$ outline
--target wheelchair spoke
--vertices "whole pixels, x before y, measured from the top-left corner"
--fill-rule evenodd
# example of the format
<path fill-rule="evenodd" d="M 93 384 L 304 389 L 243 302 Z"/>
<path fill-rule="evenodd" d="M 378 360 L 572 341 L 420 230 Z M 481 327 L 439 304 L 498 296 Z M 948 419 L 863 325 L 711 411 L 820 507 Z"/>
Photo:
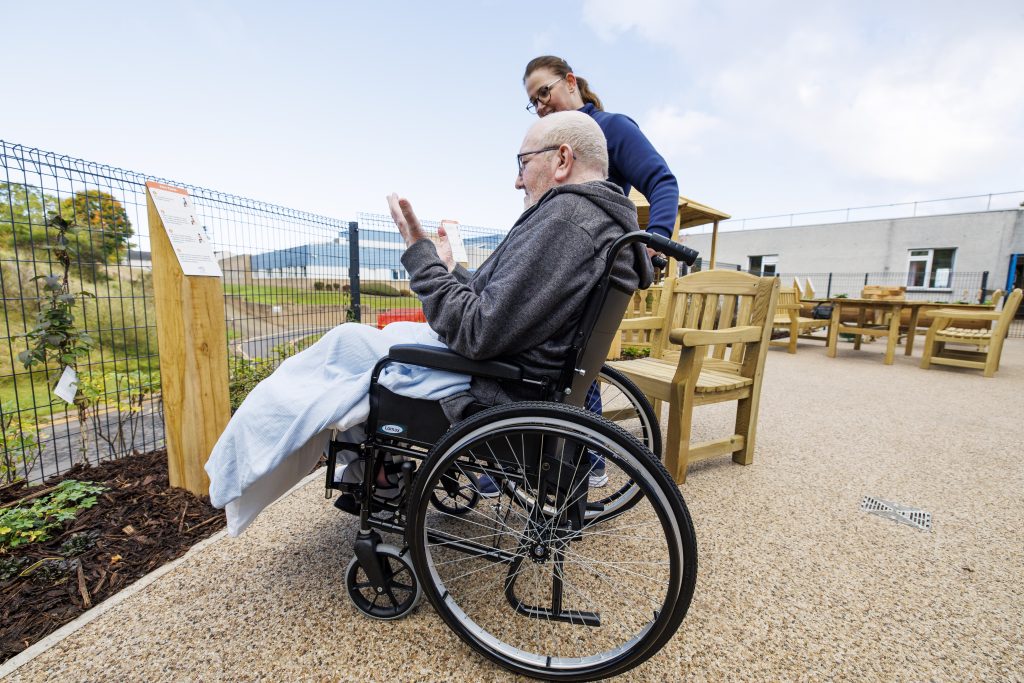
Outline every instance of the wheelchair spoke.
<path fill-rule="evenodd" d="M 648 594 L 641 592 L 637 589 L 619 582 L 618 583 L 611 581 L 611 577 L 590 565 L 586 562 L 579 562 L 580 566 L 588 569 L 590 574 L 604 583 L 610 590 L 619 592 L 626 591 L 648 602 L 652 609 L 657 609 L 661 602 L 661 600 L 651 598 Z M 628 572 L 637 576 L 644 576 L 634 572 Z"/>

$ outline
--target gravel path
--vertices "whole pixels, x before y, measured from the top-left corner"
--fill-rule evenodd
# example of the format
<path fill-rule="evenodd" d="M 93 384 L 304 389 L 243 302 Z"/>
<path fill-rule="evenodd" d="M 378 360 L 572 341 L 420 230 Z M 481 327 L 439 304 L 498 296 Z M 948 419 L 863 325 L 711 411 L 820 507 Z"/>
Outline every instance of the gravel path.
<path fill-rule="evenodd" d="M 700 550 L 700 569 L 695 599 L 680 631 L 658 656 L 621 678 L 625 680 L 836 681 L 1024 681 L 1023 470 L 1018 424 L 1024 387 L 1024 340 L 1008 340 L 997 377 L 985 380 L 979 372 L 948 368 L 918 369 L 919 353 L 883 366 L 884 343 L 866 344 L 859 353 L 844 343 L 837 359 L 826 358 L 823 346 L 802 342 L 797 356 L 775 348 L 769 351 L 755 464 L 741 468 L 725 458 L 693 466 L 683 492 L 694 518 Z M 512 680 L 509 675 L 472 653 L 441 622 L 427 603 L 404 621 L 383 623 L 360 618 L 343 594 L 342 568 L 350 559 L 356 519 L 333 509 L 316 480 L 266 512 L 241 538 L 219 540 L 11 674 L 9 681 L 335 681 L 453 681 Z M 857 510 L 865 494 L 928 510 L 933 516 L 933 531 L 925 533 Z M 695 439 L 712 438 L 729 427 L 732 406 L 698 408 Z"/>

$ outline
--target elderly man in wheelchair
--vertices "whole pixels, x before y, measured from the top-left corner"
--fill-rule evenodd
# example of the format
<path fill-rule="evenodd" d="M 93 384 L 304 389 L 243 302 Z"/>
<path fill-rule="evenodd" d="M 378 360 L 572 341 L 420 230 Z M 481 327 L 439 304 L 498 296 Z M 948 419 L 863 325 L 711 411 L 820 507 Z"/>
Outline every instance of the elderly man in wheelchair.
<path fill-rule="evenodd" d="M 379 620 L 408 615 L 424 594 L 441 617 L 471 648 L 514 673 L 555 680 L 591 680 L 621 673 L 650 658 L 673 636 L 688 609 L 696 578 L 696 544 L 690 516 L 678 490 L 658 460 L 661 436 L 649 403 L 630 381 L 601 364 L 632 292 L 652 281 L 647 245 L 670 254 L 683 254 L 682 245 L 638 230 L 634 207 L 607 178 L 606 139 L 590 116 L 565 111 L 539 120 L 529 131 L 518 155 L 517 188 L 525 192 L 525 211 L 496 250 L 473 275 L 454 265 L 445 240 L 437 248 L 427 237 L 407 200 L 388 197 L 392 215 L 408 247 L 402 259 L 437 341 L 404 345 L 395 335 L 364 341 L 378 330 L 337 333 L 347 339 L 317 353 L 344 352 L 355 342 L 364 358 L 378 357 L 368 370 L 368 410 L 361 425 L 343 420 L 328 443 L 327 489 L 342 491 L 335 505 L 360 517 L 352 558 L 345 575 L 346 589 L 357 610 Z M 208 463 L 213 503 L 231 506 L 265 485 L 257 477 L 235 476 L 239 449 L 253 444 L 238 435 L 251 426 L 230 424 Z M 411 392 L 386 379 L 410 370 L 456 379 L 436 392 Z M 605 466 L 607 486 L 591 488 L 594 464 Z M 587 411 L 584 400 L 595 395 L 595 381 L 600 393 L 600 413 Z M 254 422 L 244 403 L 232 422 Z M 305 450 L 316 453 L 323 443 L 310 439 Z M 289 400 L 276 395 L 278 413 Z M 289 376 L 285 362 L 275 374 Z"/>

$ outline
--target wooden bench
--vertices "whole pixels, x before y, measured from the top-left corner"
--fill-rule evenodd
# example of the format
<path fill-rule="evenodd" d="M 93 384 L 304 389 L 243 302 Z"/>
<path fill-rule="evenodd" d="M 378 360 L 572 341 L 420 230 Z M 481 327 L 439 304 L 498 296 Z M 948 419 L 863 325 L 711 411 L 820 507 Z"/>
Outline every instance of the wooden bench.
<path fill-rule="evenodd" d="M 788 341 L 771 341 L 770 345 L 787 347 L 788 353 L 796 354 L 797 338 L 809 339 L 828 343 L 827 335 L 823 337 L 812 335 L 814 331 L 828 328 L 829 320 L 817 319 L 801 315 L 800 291 L 795 281 L 793 287 L 780 287 L 773 322 L 773 330 L 785 330 L 788 334 Z"/>
<path fill-rule="evenodd" d="M 999 366 L 1002 347 L 1011 322 L 1021 304 L 1022 290 L 1017 288 L 1007 297 L 1003 310 L 999 312 L 988 312 L 968 311 L 946 308 L 929 311 L 925 314 L 935 319 L 926 336 L 923 355 L 920 368 L 928 369 L 932 363 L 983 370 L 984 377 L 993 377 Z M 990 326 L 986 329 L 962 326 L 966 321 L 982 321 Z M 946 348 L 947 343 L 963 346 L 973 346 L 974 350 L 959 348 Z"/>
<path fill-rule="evenodd" d="M 734 462 L 749 465 L 753 459 L 762 376 L 779 286 L 776 277 L 762 278 L 735 271 L 709 270 L 666 281 L 661 308 L 664 314 L 624 320 L 619 327 L 623 330 L 646 330 L 652 334 L 651 358 L 608 363 L 632 380 L 651 400 L 660 418 L 662 402 L 669 402 L 668 438 L 665 447 L 665 466 L 678 483 L 685 481 L 688 463 L 732 452 Z M 693 407 L 724 401 L 738 401 L 734 433 L 728 437 L 690 446 Z"/>
<path fill-rule="evenodd" d="M 662 299 L 663 283 L 653 285 L 646 290 L 636 290 L 623 316 L 624 320 L 659 315 Z M 621 357 L 623 347 L 630 347 L 642 349 L 650 349 L 652 333 L 650 330 L 638 329 L 625 329 L 620 326 L 620 331 L 613 339 L 608 352 L 607 359 L 611 360 Z"/>

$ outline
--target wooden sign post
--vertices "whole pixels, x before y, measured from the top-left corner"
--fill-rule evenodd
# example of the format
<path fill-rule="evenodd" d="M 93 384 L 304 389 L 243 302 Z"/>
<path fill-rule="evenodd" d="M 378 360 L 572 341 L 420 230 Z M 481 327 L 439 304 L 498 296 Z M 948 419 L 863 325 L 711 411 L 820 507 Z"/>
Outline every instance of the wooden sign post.
<path fill-rule="evenodd" d="M 188 196 L 184 190 L 153 182 L 147 184 L 148 219 L 151 243 L 165 432 L 171 486 L 184 488 L 197 495 L 208 495 L 210 483 L 203 465 L 230 418 L 225 310 L 220 270 L 213 258 L 208 236 L 204 242 L 205 228 L 196 227 Z M 174 214 L 167 211 L 171 197 L 182 204 Z"/>

